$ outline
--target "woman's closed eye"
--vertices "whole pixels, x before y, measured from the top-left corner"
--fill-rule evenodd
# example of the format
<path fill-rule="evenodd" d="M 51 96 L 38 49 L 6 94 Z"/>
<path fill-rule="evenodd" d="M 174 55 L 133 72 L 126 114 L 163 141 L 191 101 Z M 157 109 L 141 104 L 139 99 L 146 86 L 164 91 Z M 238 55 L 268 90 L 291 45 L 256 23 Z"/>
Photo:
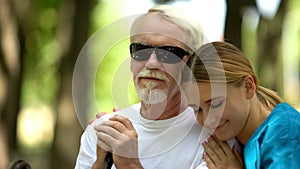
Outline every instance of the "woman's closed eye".
<path fill-rule="evenodd" d="M 224 99 L 221 100 L 212 102 L 211 104 L 211 108 L 217 108 L 221 106 L 222 106 L 223 102 L 224 104 Z"/>

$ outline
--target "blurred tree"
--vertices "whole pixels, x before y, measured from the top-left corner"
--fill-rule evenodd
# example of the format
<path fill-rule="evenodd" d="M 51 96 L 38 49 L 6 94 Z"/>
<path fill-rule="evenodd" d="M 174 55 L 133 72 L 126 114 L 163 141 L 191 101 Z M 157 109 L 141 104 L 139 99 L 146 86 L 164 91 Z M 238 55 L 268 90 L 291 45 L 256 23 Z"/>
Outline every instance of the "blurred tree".
<path fill-rule="evenodd" d="M 285 15 L 287 9 L 287 5 L 289 0 L 281 0 L 278 10 L 274 18 L 265 18 L 260 16 L 259 20 L 259 24 L 256 33 L 257 37 L 256 48 L 257 48 L 256 61 L 257 72 L 262 85 L 269 87 L 281 93 L 282 84 L 282 80 L 281 67 L 279 61 L 279 56 L 281 49 L 280 47 L 282 35 L 282 27 Z M 244 8 L 249 7 L 255 7 L 258 11 L 257 5 L 255 0 L 242 1 L 226 0 L 227 6 L 227 10 L 225 26 L 225 33 L 224 35 L 225 41 L 228 41 L 234 44 L 240 48 L 242 48 L 242 25 L 244 13 Z M 276 75 L 274 77 L 274 70 Z"/>
<path fill-rule="evenodd" d="M 7 0 L 0 0 L 0 39 L 1 43 L 0 52 L 0 117 L 0 129 L 3 133 L 1 138 L 4 146 L 6 146 L 8 150 L 8 155 L 3 152 L 3 156 L 1 151 L 1 155 L 0 158 L 7 156 L 10 157 L 17 147 L 16 140 L 16 127 L 17 117 L 20 107 L 20 99 L 21 83 L 23 63 L 22 57 L 24 53 L 24 36 L 20 29 L 20 25 L 17 20 L 16 12 L 13 6 L 13 1 Z"/>
<path fill-rule="evenodd" d="M 62 4 L 60 10 L 60 17 L 61 15 L 60 23 L 58 27 L 58 37 L 61 41 L 60 42 L 63 47 L 62 52 L 62 56 L 59 69 L 60 79 L 60 83 L 58 91 L 57 113 L 57 118 L 55 130 L 55 134 L 53 144 L 51 168 L 60 169 L 69 169 L 74 168 L 75 163 L 78 152 L 80 137 L 83 130 L 79 123 L 74 109 L 72 95 L 72 76 L 75 63 L 81 49 L 88 38 L 90 21 L 90 14 L 93 0 L 88 0 L 84 1 L 80 0 L 65 0 Z M 86 103 L 80 103 L 88 107 L 86 96 L 83 92 L 82 101 Z M 87 76 L 84 76 L 85 72 L 83 72 L 83 79 Z"/>
<path fill-rule="evenodd" d="M 280 62 L 280 58 L 282 37 L 282 31 L 284 19 L 286 15 L 287 7 L 289 0 L 281 0 L 279 7 L 274 18 L 266 18 L 261 15 L 260 18 L 257 33 L 257 67 L 258 75 L 260 78 L 262 84 L 269 87 L 278 92 L 282 92 L 282 79 L 283 81 L 282 67 Z"/>
<path fill-rule="evenodd" d="M 1 153 L 0 160 L 0 168 L 7 168 L 10 158 L 19 150 L 17 146 L 16 130 L 18 113 L 20 111 L 21 99 L 23 105 L 38 104 L 45 103 L 53 107 L 52 100 L 57 100 L 57 120 L 53 145 L 52 158 L 53 168 L 74 168 L 77 153 L 82 130 L 75 113 L 72 102 L 72 74 L 75 62 L 81 48 L 88 37 L 89 27 L 89 14 L 92 4 L 92 0 L 88 1 L 71 0 L 59 1 L 55 0 L 39 1 L 19 1 L 1 0 L 0 3 L 0 80 L 0 146 Z M 57 63 L 60 63 L 59 71 L 60 79 L 58 88 L 57 99 L 52 99 L 56 91 L 55 76 L 53 79 Z M 59 25 L 56 25 L 56 8 L 60 8 L 60 12 Z M 47 169 L 49 164 L 45 164 Z"/>
<path fill-rule="evenodd" d="M 225 28 L 224 37 L 225 41 L 227 41 L 235 45 L 239 48 L 241 49 L 242 45 L 242 25 L 244 10 L 245 7 L 254 6 L 256 6 L 256 4 L 255 0 L 241 0 L 237 1 L 233 0 L 226 0 L 227 9 L 226 13 L 225 22 Z"/>

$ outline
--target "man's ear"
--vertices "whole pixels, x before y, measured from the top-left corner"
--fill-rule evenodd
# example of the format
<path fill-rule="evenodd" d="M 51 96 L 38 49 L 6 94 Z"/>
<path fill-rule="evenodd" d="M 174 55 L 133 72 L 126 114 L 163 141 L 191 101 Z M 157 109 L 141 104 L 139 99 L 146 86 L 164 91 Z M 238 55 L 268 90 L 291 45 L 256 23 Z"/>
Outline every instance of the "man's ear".
<path fill-rule="evenodd" d="M 256 92 L 256 88 L 255 79 L 250 75 L 246 76 L 244 78 L 244 86 L 246 94 L 246 98 L 249 99 L 250 99 L 254 96 Z"/>

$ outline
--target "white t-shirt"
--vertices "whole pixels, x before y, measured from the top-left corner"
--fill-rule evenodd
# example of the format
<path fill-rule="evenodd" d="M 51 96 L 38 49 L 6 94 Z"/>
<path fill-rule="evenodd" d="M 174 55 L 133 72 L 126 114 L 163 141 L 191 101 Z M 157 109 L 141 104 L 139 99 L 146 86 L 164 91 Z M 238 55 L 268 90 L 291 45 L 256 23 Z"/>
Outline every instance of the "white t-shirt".
<path fill-rule="evenodd" d="M 86 129 L 81 138 L 81 144 L 76 164 L 75 169 L 90 169 L 96 159 L 96 147 L 97 137 L 93 126 L 100 124 L 115 114 L 119 114 L 128 117 L 131 121 L 138 134 L 138 138 L 139 158 L 142 165 L 145 169 L 182 169 L 195 168 L 203 163 L 202 156 L 203 152 L 203 148 L 201 145 L 200 133 L 202 128 L 197 122 L 194 113 L 193 109 L 189 107 L 179 115 L 170 119 L 162 120 L 150 120 L 143 118 L 140 114 L 140 103 L 116 112 L 108 114 L 96 120 L 90 125 Z M 206 166 L 202 167 L 206 169 Z"/>

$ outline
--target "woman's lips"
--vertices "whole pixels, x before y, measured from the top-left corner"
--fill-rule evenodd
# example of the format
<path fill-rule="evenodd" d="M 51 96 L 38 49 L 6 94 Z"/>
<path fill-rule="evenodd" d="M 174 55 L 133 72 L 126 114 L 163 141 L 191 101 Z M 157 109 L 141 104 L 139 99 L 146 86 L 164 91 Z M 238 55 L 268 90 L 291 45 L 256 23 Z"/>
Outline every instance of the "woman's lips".
<path fill-rule="evenodd" d="M 228 121 L 229 120 L 227 120 L 223 122 L 216 127 L 215 132 L 218 132 L 224 128 Z"/>

